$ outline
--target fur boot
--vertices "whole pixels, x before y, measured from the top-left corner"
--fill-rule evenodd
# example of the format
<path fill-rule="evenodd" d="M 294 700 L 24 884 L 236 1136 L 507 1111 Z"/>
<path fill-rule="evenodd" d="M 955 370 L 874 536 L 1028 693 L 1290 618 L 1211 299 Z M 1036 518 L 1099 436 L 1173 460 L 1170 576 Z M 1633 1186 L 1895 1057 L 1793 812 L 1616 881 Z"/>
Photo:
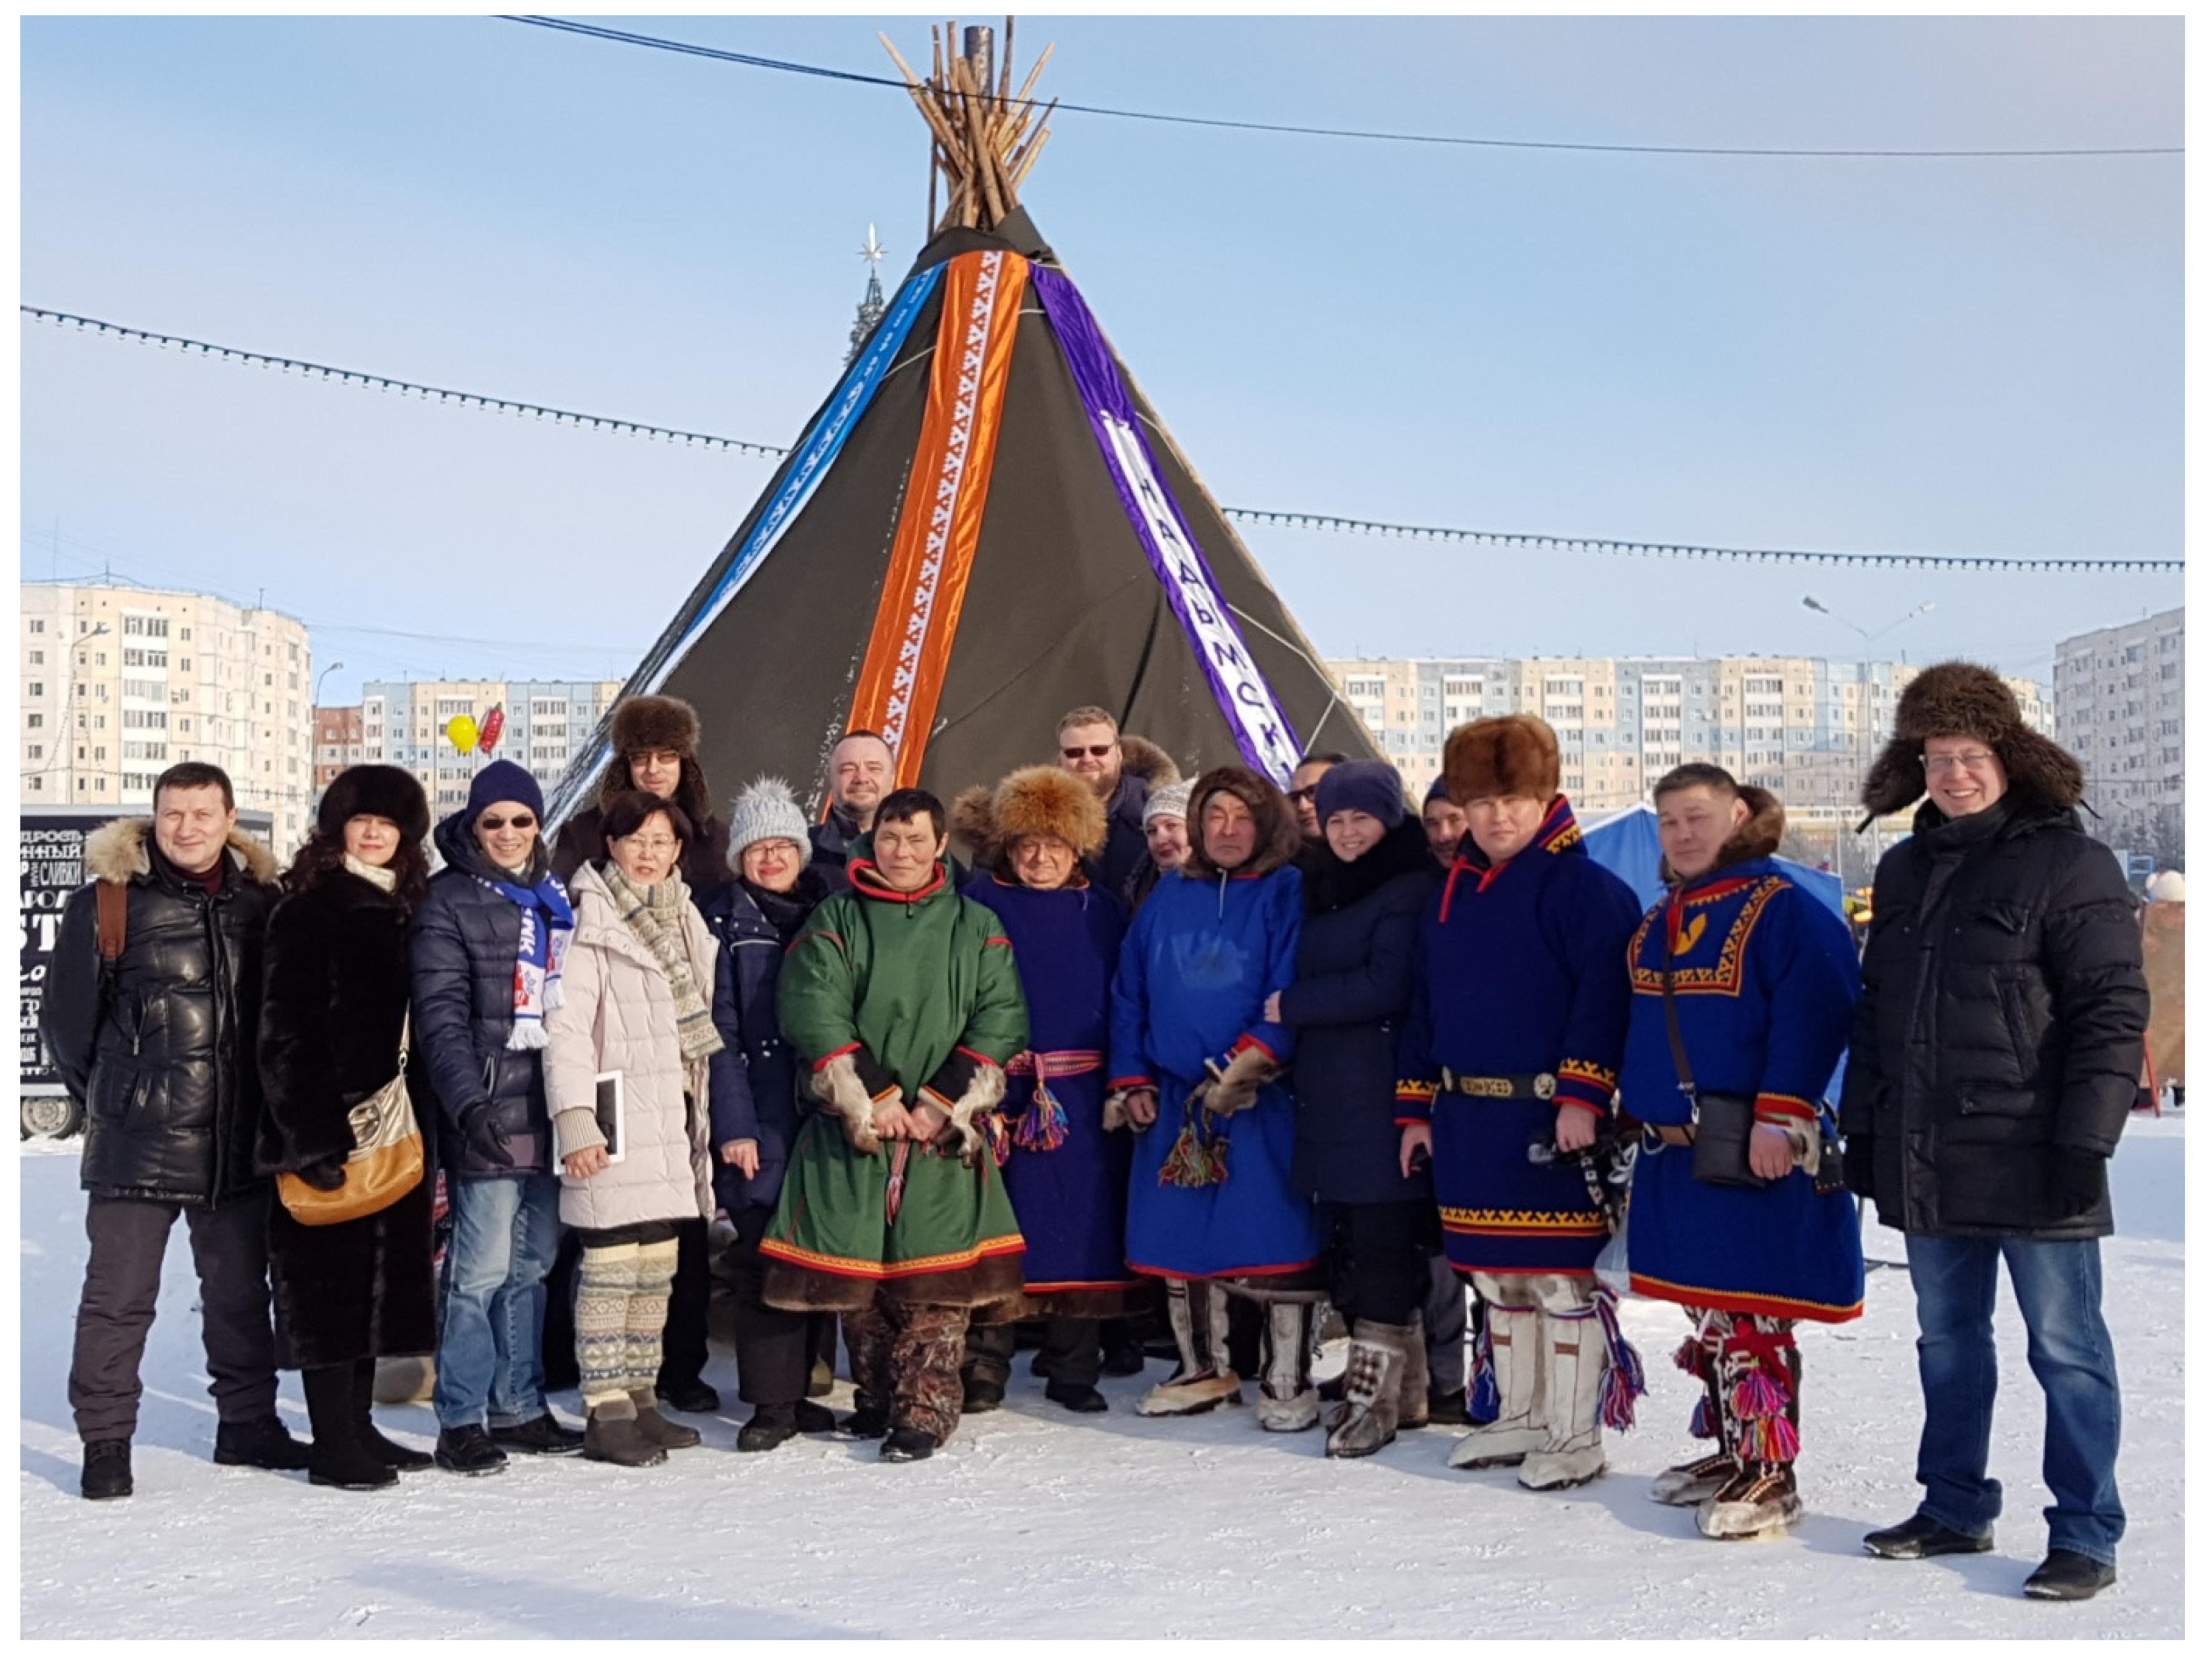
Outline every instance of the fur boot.
<path fill-rule="evenodd" d="M 1802 1505 L 1793 1472 L 1796 1455 L 1800 1361 L 1789 1320 L 1737 1316 L 1735 1333 L 1719 1350 L 1717 1369 L 1723 1448 L 1732 1454 L 1735 1467 L 1732 1478 L 1701 1502 L 1695 1519 L 1700 1533 L 1723 1541 L 1781 1536 L 1802 1517 Z"/>
<path fill-rule="evenodd" d="M 1692 1309 L 1696 1327 L 1675 1355 L 1676 1366 L 1698 1378 L 1705 1392 L 1692 1416 L 1692 1436 L 1715 1441 L 1713 1449 L 1666 1469 L 1656 1478 L 1649 1492 L 1652 1501 L 1671 1506 L 1697 1506 L 1722 1488 L 1740 1469 L 1725 1440 L 1717 1369 L 1718 1348 L 1729 1326 L 1726 1315 L 1714 1311 Z"/>
<path fill-rule="evenodd" d="M 1211 1410 L 1222 1404 L 1242 1405 L 1239 1379 L 1228 1360 L 1229 1316 L 1226 1290 L 1211 1281 L 1170 1278 L 1166 1281 L 1169 1316 L 1180 1356 L 1176 1374 L 1149 1391 L 1136 1406 L 1142 1416 L 1190 1415 Z"/>
<path fill-rule="evenodd" d="M 1279 1301 L 1266 1304 L 1264 1375 L 1257 1413 L 1261 1427 L 1271 1432 L 1297 1432 L 1317 1426 L 1320 1419 L 1319 1397 L 1311 1378 L 1311 1322 L 1313 1309 L 1311 1303 Z"/>
<path fill-rule="evenodd" d="M 1399 1389 L 1396 1417 L 1398 1428 L 1406 1429 L 1424 1428 L 1429 1421 L 1428 1362 L 1427 1342 L 1422 1314 L 1416 1310 L 1410 1323 L 1396 1332 L 1402 1357 L 1399 1371 Z"/>
<path fill-rule="evenodd" d="M 1395 1439 L 1399 1424 L 1403 1379 L 1407 1368 L 1407 1328 L 1356 1320 L 1346 1369 L 1343 1405 L 1328 1436 L 1324 1454 L 1334 1458 L 1370 1455 Z M 1423 1398 L 1425 1404 L 1425 1379 L 1423 1375 Z"/>
<path fill-rule="evenodd" d="M 1483 1342 L 1498 1394 L 1498 1417 L 1458 1440 L 1448 1460 L 1452 1467 L 1477 1469 L 1515 1465 L 1545 1443 L 1546 1433 L 1540 1419 L 1548 1388 L 1540 1314 L 1534 1305 L 1516 1305 L 1486 1298 L 1481 1308 Z"/>
<path fill-rule="evenodd" d="M 1544 1443 L 1524 1458 L 1517 1476 L 1522 1485 L 1534 1490 L 1558 1490 L 1584 1484 L 1604 1472 L 1605 1460 L 1599 1409 L 1607 1363 L 1604 1344 L 1594 1307 L 1569 1313 L 1547 1308 L 1540 1311 L 1540 1334 L 1547 1369 Z"/>

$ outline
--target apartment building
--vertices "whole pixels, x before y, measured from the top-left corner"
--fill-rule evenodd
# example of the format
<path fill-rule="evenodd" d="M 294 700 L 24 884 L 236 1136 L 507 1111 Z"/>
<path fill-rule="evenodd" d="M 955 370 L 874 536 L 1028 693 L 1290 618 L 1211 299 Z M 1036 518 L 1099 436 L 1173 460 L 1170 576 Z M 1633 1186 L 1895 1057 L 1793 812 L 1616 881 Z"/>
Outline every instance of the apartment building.
<path fill-rule="evenodd" d="M 306 624 L 282 613 L 186 591 L 161 590 L 115 582 L 21 582 L 19 585 L 20 782 L 24 805 L 91 804 L 137 812 L 150 808 L 155 779 L 171 764 L 193 759 L 219 765 L 230 776 L 240 808 L 270 812 L 278 856 L 289 856 L 310 826 L 314 783 L 312 653 Z"/>
<path fill-rule="evenodd" d="M 1909 664 L 1780 657 L 1353 659 L 1326 662 L 1346 702 L 1359 714 L 1418 799 L 1440 771 L 1443 740 L 1459 722 L 1514 711 L 1538 714 L 1554 728 L 1561 745 L 1562 788 L 1580 808 L 1599 810 L 1636 803 L 1663 772 L 1687 759 L 1709 759 L 1781 797 L 1801 823 L 1833 822 L 1855 814 L 1860 782 L 1893 727 L 1895 698 L 1917 671 Z M 2048 694 L 2032 680 L 2009 680 L 2032 725 L 2047 733 L 2052 722 Z"/>
<path fill-rule="evenodd" d="M 2084 765 L 2092 829 L 2110 842 L 2173 863 L 2180 857 L 2184 822 L 2185 645 L 2184 607 L 2061 640 L 2054 652 L 2055 735 Z"/>
<path fill-rule="evenodd" d="M 621 681 L 436 680 L 367 682 L 358 711 L 362 759 L 407 768 L 422 783 L 435 818 L 465 804 L 472 777 L 487 760 L 479 752 L 459 753 L 447 736 L 453 717 L 465 714 L 482 725 L 494 706 L 502 708 L 505 723 L 494 754 L 525 766 L 548 790 L 567 768 L 573 753 L 581 749 L 621 691 Z"/>
<path fill-rule="evenodd" d="M 361 709 L 357 705 L 350 707 L 317 707 L 314 711 L 315 727 L 314 787 L 318 799 L 338 772 L 364 759 Z"/>

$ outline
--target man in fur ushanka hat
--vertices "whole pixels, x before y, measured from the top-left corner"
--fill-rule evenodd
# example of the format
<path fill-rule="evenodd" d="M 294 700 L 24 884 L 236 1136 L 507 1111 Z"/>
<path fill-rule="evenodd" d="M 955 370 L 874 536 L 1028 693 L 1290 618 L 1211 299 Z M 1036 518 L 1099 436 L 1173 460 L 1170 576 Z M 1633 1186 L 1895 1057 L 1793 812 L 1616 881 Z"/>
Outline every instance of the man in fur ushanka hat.
<path fill-rule="evenodd" d="M 2049 1556 L 2025 1582 L 2031 1598 L 2084 1600 L 2112 1583 L 2124 1519 L 2115 1482 L 2121 1405 L 2112 1348 L 2101 1315 L 2100 1240 L 2114 1229 L 2106 1167 L 2132 1106 L 2149 1004 L 2133 903 L 2117 860 L 2081 831 L 2082 770 L 2075 759 L 2027 725 L 2011 689 L 1987 667 L 1949 661 L 1922 671 L 1898 698 L 1895 737 L 1869 773 L 1862 799 L 1872 816 L 1919 804 L 1910 836 L 1881 859 L 1841 1112 L 1849 1183 L 1905 1236 L 1917 1310 L 1923 1423 L 1917 1467 L 1925 1493 L 1913 1517 L 1864 1539 L 1869 1551 L 1892 1559 L 1989 1551 L 2002 1494 L 1985 1468 L 1997 1373 L 1990 1314 L 2002 1259 L 2027 1328 L 2031 1368 L 2045 1393 L 2045 1479 L 2051 1490 Z"/>
<path fill-rule="evenodd" d="M 693 826 L 694 833 L 685 844 L 679 867 L 695 894 L 703 895 L 728 878 L 726 827 L 714 814 L 709 789 L 698 759 L 701 735 L 700 718 L 690 703 L 671 696 L 641 695 L 625 698 L 615 706 L 611 745 L 614 752 L 594 795 L 593 803 L 563 823 L 552 849 L 553 872 L 566 881 L 584 863 L 606 856 L 600 825 L 603 806 L 616 795 L 638 789 L 676 803 Z"/>
<path fill-rule="evenodd" d="M 1601 1423 L 1629 1424 L 1632 1366 L 1593 1268 L 1609 1225 L 1591 1185 L 1599 1128 L 1610 1123 L 1630 1005 L 1624 954 L 1640 909 L 1627 886 L 1590 858 L 1559 783 L 1558 741 L 1543 720 L 1518 714 L 1462 724 L 1446 741 L 1444 785 L 1468 820 L 1468 834 L 1423 924 L 1413 998 L 1401 1049 L 1398 1095 L 1403 1167 L 1429 1154 L 1448 1255 L 1486 1303 L 1470 1412 L 1480 1424 L 1454 1449 L 1453 1466 L 1520 1466 L 1520 1483 L 1537 1490 L 1580 1484 L 1604 1470 Z"/>

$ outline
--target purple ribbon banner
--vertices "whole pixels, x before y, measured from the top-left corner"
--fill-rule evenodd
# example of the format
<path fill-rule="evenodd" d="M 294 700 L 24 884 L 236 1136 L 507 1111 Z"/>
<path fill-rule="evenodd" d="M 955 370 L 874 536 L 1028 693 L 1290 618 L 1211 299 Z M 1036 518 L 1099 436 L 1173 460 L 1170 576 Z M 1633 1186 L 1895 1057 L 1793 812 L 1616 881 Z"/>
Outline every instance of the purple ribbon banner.
<path fill-rule="evenodd" d="M 1249 649 L 1178 505 L 1160 472 L 1110 350 L 1085 302 L 1068 277 L 1041 265 L 1031 265 L 1030 280 L 1075 379 L 1100 449 L 1131 522 L 1248 764 L 1285 785 L 1300 757 L 1299 741 Z"/>

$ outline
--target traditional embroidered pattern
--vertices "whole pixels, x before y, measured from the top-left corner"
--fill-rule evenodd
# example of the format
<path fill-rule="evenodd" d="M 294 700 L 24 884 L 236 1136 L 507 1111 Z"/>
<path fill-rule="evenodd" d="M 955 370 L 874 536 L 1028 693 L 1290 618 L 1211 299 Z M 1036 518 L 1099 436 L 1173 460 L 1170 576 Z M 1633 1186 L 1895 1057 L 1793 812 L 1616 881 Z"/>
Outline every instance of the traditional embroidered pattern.
<path fill-rule="evenodd" d="M 1594 1211 L 1566 1212 L 1525 1210 L 1474 1210 L 1444 1207 L 1438 1211 L 1446 1229 L 1473 1234 L 1603 1234 L 1606 1230 L 1603 1217 Z"/>
<path fill-rule="evenodd" d="M 1676 994 L 1741 994 L 1745 948 L 1760 915 L 1777 893 L 1790 883 L 1779 876 L 1770 876 L 1759 881 L 1743 905 L 1723 941 L 1714 965 L 1702 967 L 1675 966 L 1673 976 Z M 1642 965 L 1644 942 L 1654 920 L 1663 920 L 1668 906 L 1662 905 L 1647 912 L 1630 941 L 1629 954 L 1634 991 L 1638 994 L 1662 995 L 1662 972 Z M 1685 908 L 1709 903 L 1742 890 L 1740 883 L 1723 883 L 1716 888 L 1696 894 L 1685 901 Z"/>
<path fill-rule="evenodd" d="M 1023 1253 L 1026 1247 L 1019 1234 L 982 1240 L 971 1249 L 893 1262 L 872 1261 L 821 1253 L 781 1240 L 765 1239 L 760 1246 L 761 1254 L 839 1276 L 879 1279 L 965 1268 L 987 1257 Z"/>
<path fill-rule="evenodd" d="M 1631 1289 L 1634 1294 L 1676 1301 L 1694 1307 L 1714 1308 L 1728 1312 L 1786 1318 L 1808 1317 L 1825 1321 L 1839 1321 L 1861 1315 L 1863 1310 L 1863 1298 L 1843 1305 L 1805 1299 L 1767 1295 L 1680 1283 L 1641 1272 L 1631 1272 Z"/>

